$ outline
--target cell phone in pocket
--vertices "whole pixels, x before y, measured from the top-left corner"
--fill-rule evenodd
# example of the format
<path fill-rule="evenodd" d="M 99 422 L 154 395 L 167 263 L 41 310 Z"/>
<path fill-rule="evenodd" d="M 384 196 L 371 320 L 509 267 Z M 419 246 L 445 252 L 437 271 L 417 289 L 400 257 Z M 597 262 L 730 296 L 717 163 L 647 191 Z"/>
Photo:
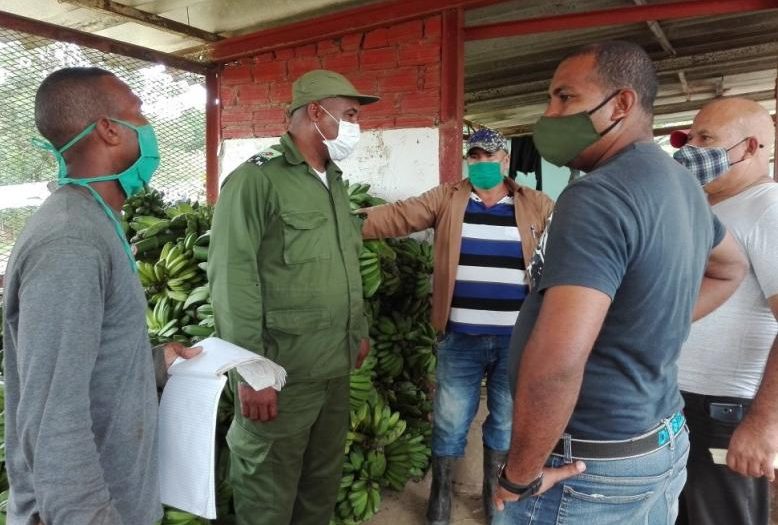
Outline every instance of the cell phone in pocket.
<path fill-rule="evenodd" d="M 709 405 L 709 415 L 713 420 L 724 423 L 738 423 L 742 420 L 744 413 L 743 405 L 738 403 L 727 403 L 711 402 Z"/>

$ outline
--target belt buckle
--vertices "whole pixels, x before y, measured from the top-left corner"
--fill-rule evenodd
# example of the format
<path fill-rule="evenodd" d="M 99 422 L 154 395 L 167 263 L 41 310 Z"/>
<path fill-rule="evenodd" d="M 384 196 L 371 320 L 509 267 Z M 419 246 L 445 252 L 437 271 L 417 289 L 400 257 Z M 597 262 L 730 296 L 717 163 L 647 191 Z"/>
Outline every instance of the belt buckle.
<path fill-rule="evenodd" d="M 663 424 L 663 427 L 658 432 L 658 446 L 662 446 L 669 442 L 671 435 L 675 435 L 679 433 L 685 421 L 684 415 L 680 412 L 676 412 L 667 423 Z M 670 429 L 668 432 L 668 423 Z"/>

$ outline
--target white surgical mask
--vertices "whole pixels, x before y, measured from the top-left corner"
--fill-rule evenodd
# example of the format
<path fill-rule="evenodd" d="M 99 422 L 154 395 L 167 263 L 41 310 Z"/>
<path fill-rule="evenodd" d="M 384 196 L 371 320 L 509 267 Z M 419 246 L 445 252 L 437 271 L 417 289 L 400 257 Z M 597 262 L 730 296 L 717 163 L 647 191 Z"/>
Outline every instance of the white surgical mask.
<path fill-rule="evenodd" d="M 325 108 L 320 106 L 329 116 L 338 123 L 338 133 L 335 139 L 327 139 L 321 131 L 316 123 L 313 123 L 321 136 L 332 160 L 337 161 L 345 159 L 352 153 L 360 139 L 360 125 L 337 119 Z"/>

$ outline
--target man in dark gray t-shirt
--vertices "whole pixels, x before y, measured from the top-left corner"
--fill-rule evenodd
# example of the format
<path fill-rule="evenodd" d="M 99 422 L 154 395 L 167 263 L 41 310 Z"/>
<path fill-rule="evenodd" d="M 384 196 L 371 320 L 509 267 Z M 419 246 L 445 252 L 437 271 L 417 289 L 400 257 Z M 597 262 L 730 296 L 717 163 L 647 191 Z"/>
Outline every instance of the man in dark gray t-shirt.
<path fill-rule="evenodd" d="M 535 128 L 535 143 L 545 159 L 588 172 L 560 195 L 550 224 L 528 270 L 532 290 L 520 314 L 511 342 L 511 370 L 515 396 L 512 443 L 507 464 L 501 473 L 496 524 L 555 523 L 563 515 L 567 523 L 638 523 L 671 525 L 677 513 L 677 498 L 685 479 L 688 436 L 683 423 L 675 362 L 693 318 L 707 314 L 733 292 L 744 275 L 745 260 L 737 245 L 711 213 L 694 178 L 653 143 L 651 125 L 657 78 L 651 61 L 640 47 L 626 42 L 607 42 L 586 47 L 562 61 L 551 82 L 549 107 Z"/>
<path fill-rule="evenodd" d="M 543 303 L 545 291 L 556 286 L 573 285 L 596 290 L 610 298 L 611 304 L 585 366 L 580 394 L 565 431 L 576 438 L 590 440 L 621 440 L 640 435 L 682 408 L 682 400 L 677 385 L 676 361 L 682 344 L 689 332 L 693 309 L 710 249 L 721 242 L 726 232 L 703 199 L 697 181 L 681 166 L 651 141 L 630 145 L 566 188 L 559 197 L 545 247 L 544 262 L 538 261 L 533 271 L 543 273 L 517 323 L 511 343 L 510 382 L 514 391 L 521 356 Z M 558 321 L 560 325 L 576 324 L 576 318 Z"/>
<path fill-rule="evenodd" d="M 40 143 L 58 158 L 60 187 L 29 220 L 13 249 L 5 277 L 4 310 L 6 460 L 10 485 L 7 518 L 10 525 L 151 525 L 162 517 L 157 469 L 157 393 L 155 385 L 165 380 L 167 366 L 179 355 L 188 358 L 199 352 L 174 343 L 152 353 L 145 325 L 146 300 L 135 271 L 135 263 L 117 218 L 126 198 L 143 188 L 160 162 L 153 132 L 140 111 L 141 101 L 115 75 L 97 68 L 68 68 L 52 73 L 42 84 L 36 96 L 36 125 L 48 143 Z"/>

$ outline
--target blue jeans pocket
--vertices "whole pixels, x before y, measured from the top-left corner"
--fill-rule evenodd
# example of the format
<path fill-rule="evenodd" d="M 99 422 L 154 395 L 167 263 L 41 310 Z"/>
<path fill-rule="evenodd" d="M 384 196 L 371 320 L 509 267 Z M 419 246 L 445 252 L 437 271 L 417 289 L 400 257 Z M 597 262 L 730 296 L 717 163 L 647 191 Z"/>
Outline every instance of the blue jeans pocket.
<path fill-rule="evenodd" d="M 663 488 L 667 478 L 672 474 L 669 470 L 665 475 L 636 478 L 599 478 L 608 482 L 593 482 L 581 479 L 563 485 L 556 525 L 577 525 L 589 523 L 603 525 L 647 524 L 650 513 L 658 497 L 664 499 Z"/>

